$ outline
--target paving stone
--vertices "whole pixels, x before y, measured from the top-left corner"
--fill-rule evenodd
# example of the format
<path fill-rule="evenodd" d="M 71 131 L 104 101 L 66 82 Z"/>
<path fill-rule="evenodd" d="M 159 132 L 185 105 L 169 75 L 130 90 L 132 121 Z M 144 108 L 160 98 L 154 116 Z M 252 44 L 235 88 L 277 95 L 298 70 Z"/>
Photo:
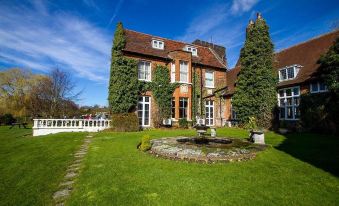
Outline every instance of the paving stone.
<path fill-rule="evenodd" d="M 62 189 L 64 190 L 60 190 L 54 193 L 53 195 L 53 199 L 58 202 L 63 200 L 67 198 L 70 194 L 70 190 L 68 189 Z"/>
<path fill-rule="evenodd" d="M 74 162 L 75 164 L 80 163 L 81 163 L 83 159 L 76 159 Z"/>
<path fill-rule="evenodd" d="M 70 172 L 76 172 L 81 168 L 77 167 L 71 167 L 73 168 L 69 168 L 65 171 Z"/>
<path fill-rule="evenodd" d="M 67 179 L 71 179 L 77 176 L 77 173 L 73 172 L 70 172 L 66 174 L 65 177 Z"/>
<path fill-rule="evenodd" d="M 60 183 L 60 186 L 66 186 L 74 184 L 74 181 L 67 181 Z"/>

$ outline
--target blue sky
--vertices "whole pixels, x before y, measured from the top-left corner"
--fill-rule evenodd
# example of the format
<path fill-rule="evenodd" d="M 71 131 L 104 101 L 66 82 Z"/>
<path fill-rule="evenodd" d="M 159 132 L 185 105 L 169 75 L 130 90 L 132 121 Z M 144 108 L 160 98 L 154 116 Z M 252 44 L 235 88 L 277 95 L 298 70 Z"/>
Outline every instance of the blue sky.
<path fill-rule="evenodd" d="M 125 28 L 177 40 L 191 42 L 197 38 L 225 46 L 227 50 L 228 65 L 231 69 L 236 62 L 245 37 L 245 28 L 249 20 L 255 18 L 257 12 L 261 12 L 269 25 L 276 51 L 330 31 L 334 22 L 339 22 L 339 5 L 337 1 L 331 0 L 233 0 L 226 1 L 210 0 L 176 0 L 166 1 L 144 0 L 109 0 L 105 1 L 83 0 L 44 0 L 19 1 L 15 0 L 0 0 L 0 69 L 2 70 L 12 67 L 19 67 L 29 69 L 36 73 L 46 73 L 54 67 L 58 67 L 70 72 L 77 84 L 79 90 L 83 90 L 82 99 L 78 103 L 82 105 L 107 105 L 107 91 L 109 75 L 110 52 L 115 26 L 118 21 L 122 21 Z"/>

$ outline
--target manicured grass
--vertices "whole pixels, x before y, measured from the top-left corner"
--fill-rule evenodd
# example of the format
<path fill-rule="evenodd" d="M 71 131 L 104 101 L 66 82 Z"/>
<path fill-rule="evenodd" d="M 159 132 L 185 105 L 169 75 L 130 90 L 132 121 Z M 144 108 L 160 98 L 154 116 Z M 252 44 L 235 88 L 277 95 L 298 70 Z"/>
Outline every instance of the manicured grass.
<path fill-rule="evenodd" d="M 266 134 L 266 142 L 273 146 L 260 154 L 256 159 L 246 162 L 209 164 L 188 163 L 157 158 L 148 154 L 139 151 L 135 148 L 143 134 L 148 134 L 153 138 L 183 135 L 193 135 L 195 131 L 189 130 L 156 130 L 134 133 L 98 133 L 94 138 L 84 163 L 84 168 L 76 184 L 68 205 L 273 205 L 339 205 L 339 150 L 339 138 L 310 134 L 295 134 L 284 136 L 270 132 Z M 238 129 L 218 129 L 218 136 L 246 138 L 248 132 Z"/>
<path fill-rule="evenodd" d="M 80 146 L 85 133 L 60 134 L 37 137 L 31 137 L 32 129 L 21 129 L 15 128 L 11 129 L 3 126 L 0 129 L 0 205 L 52 205 L 52 194 L 57 190 L 58 186 L 64 175 L 68 164 L 72 161 L 73 157 L 71 154 L 75 152 Z"/>

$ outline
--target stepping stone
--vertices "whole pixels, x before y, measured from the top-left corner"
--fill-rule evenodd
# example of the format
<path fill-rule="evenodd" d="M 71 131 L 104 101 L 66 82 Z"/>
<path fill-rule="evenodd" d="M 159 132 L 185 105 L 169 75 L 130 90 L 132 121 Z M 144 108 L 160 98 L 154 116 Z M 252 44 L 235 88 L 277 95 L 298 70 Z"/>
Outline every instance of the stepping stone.
<path fill-rule="evenodd" d="M 64 206 L 64 203 L 61 202 L 61 203 L 56 204 L 56 206 Z"/>
<path fill-rule="evenodd" d="M 70 172 L 65 175 L 65 179 L 71 179 L 77 176 L 77 173 L 73 172 Z"/>
<path fill-rule="evenodd" d="M 81 168 L 77 167 L 72 167 L 74 168 L 69 168 L 65 171 L 70 172 L 76 172 Z"/>
<path fill-rule="evenodd" d="M 70 194 L 70 190 L 68 189 L 62 189 L 64 190 L 60 190 L 54 193 L 53 195 L 53 199 L 58 202 L 59 202 L 67 198 Z"/>
<path fill-rule="evenodd" d="M 79 164 L 73 164 L 67 167 L 70 168 L 75 168 L 80 167 L 81 164 L 77 163 Z"/>
<path fill-rule="evenodd" d="M 87 153 L 85 152 L 79 152 L 75 153 L 75 155 L 85 155 Z"/>
<path fill-rule="evenodd" d="M 74 183 L 74 181 L 66 181 L 61 183 L 60 182 L 60 186 L 67 186 L 75 184 Z"/>
<path fill-rule="evenodd" d="M 80 163 L 81 163 L 83 159 L 76 159 L 74 162 L 75 164 Z"/>

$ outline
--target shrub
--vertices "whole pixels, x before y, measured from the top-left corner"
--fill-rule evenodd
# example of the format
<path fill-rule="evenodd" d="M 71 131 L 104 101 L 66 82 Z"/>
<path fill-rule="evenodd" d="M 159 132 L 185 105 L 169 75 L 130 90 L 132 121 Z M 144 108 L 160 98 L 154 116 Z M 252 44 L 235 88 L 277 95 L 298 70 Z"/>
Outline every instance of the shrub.
<path fill-rule="evenodd" d="M 3 114 L 5 115 L 1 115 L 0 118 L 0 125 L 2 124 L 6 125 L 10 125 L 16 121 L 12 114 Z"/>
<path fill-rule="evenodd" d="M 185 118 L 181 118 L 183 119 L 179 119 L 179 127 L 182 128 L 188 128 L 189 125 L 187 119 Z"/>
<path fill-rule="evenodd" d="M 122 114 L 113 114 L 112 117 L 112 128 L 114 131 L 125 132 L 139 131 L 140 127 L 139 126 L 139 121 L 137 115 L 134 113 L 126 113 Z"/>
<path fill-rule="evenodd" d="M 252 131 L 254 130 L 258 130 L 257 121 L 255 117 L 249 117 L 248 120 L 249 121 L 245 124 L 244 128 L 248 129 Z"/>
<path fill-rule="evenodd" d="M 146 151 L 150 150 L 151 146 L 150 137 L 149 135 L 144 135 L 143 137 L 142 135 L 141 143 L 139 148 L 140 150 L 145 152 Z"/>
<path fill-rule="evenodd" d="M 339 123 L 338 118 L 335 116 L 339 113 L 338 108 L 339 102 L 337 96 L 330 93 L 320 93 L 318 94 L 310 94 L 302 95 L 301 99 L 300 108 L 302 125 L 305 129 L 310 130 L 315 132 L 328 133 L 338 133 Z"/>

